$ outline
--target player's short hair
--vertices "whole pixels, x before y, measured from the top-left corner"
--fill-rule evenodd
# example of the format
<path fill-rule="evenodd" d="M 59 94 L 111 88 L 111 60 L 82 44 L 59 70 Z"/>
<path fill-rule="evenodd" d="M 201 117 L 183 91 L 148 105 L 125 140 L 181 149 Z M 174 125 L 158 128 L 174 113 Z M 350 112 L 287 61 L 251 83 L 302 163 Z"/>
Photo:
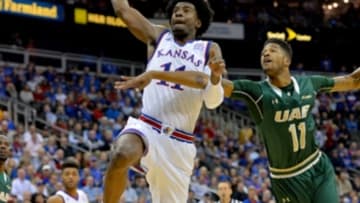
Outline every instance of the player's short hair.
<path fill-rule="evenodd" d="M 175 5 L 180 2 L 187 2 L 193 4 L 196 10 L 199 20 L 200 18 L 201 23 L 201 27 L 197 30 L 196 35 L 197 37 L 200 36 L 207 31 L 213 18 L 214 12 L 211 7 L 208 1 L 206 0 L 172 0 L 168 3 L 167 10 L 167 14 L 170 21 Z"/>
<path fill-rule="evenodd" d="M 232 185 L 231 181 L 227 179 L 222 179 L 224 180 L 220 180 L 218 181 L 218 185 L 219 187 L 220 183 L 224 183 L 229 185 L 230 189 L 232 189 Z"/>
<path fill-rule="evenodd" d="M 293 55 L 293 51 L 291 45 L 286 41 L 281 39 L 275 38 L 271 38 L 267 40 L 266 40 L 264 44 L 264 46 L 265 46 L 270 43 L 276 44 L 280 46 L 282 50 L 283 49 L 288 55 L 291 61 Z"/>
<path fill-rule="evenodd" d="M 62 167 L 61 166 L 62 171 L 66 169 L 67 168 L 72 168 L 79 169 L 80 167 L 78 161 L 74 158 L 70 157 L 68 158 L 63 162 Z"/>

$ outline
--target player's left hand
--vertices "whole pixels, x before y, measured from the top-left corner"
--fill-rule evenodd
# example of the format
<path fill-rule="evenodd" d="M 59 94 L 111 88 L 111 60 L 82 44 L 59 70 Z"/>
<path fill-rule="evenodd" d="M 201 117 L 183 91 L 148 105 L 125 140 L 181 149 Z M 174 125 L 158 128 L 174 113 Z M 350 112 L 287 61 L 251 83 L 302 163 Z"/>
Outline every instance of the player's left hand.
<path fill-rule="evenodd" d="M 226 65 L 224 59 L 214 59 L 209 61 L 209 66 L 211 70 L 211 74 L 217 77 L 218 77 L 222 76 L 225 72 L 226 71 L 225 69 Z"/>
<path fill-rule="evenodd" d="M 123 90 L 133 88 L 137 88 L 135 89 L 140 90 L 144 88 L 150 83 L 151 79 L 151 77 L 149 73 L 147 72 L 142 73 L 142 74 L 135 77 L 123 76 L 121 76 L 122 81 L 116 81 L 114 85 L 115 90 L 116 89 Z"/>
<path fill-rule="evenodd" d="M 222 59 L 214 59 L 209 61 L 209 66 L 211 70 L 210 81 L 211 79 L 212 84 L 217 84 L 220 80 L 222 75 L 226 72 L 225 67 L 225 61 Z"/>

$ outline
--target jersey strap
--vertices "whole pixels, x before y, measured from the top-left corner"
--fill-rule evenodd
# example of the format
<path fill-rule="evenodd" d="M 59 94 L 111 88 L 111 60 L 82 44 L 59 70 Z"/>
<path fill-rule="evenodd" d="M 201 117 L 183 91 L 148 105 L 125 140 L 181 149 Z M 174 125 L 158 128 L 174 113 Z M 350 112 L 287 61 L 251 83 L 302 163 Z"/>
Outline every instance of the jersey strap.
<path fill-rule="evenodd" d="M 141 120 L 146 123 L 150 125 L 156 130 L 160 133 L 171 136 L 169 137 L 175 139 L 177 139 L 176 140 L 189 143 L 193 143 L 194 141 L 194 135 L 191 133 L 186 132 L 175 128 L 171 126 L 165 125 L 160 121 L 147 115 L 143 114 L 138 118 Z"/>
<path fill-rule="evenodd" d="M 270 167 L 270 176 L 273 178 L 281 179 L 282 178 L 288 178 L 296 176 L 306 171 L 319 162 L 320 159 L 322 154 L 320 150 L 318 148 L 317 150 L 306 158 L 306 159 L 299 163 L 295 165 L 288 168 L 280 168 L 282 169 Z"/>

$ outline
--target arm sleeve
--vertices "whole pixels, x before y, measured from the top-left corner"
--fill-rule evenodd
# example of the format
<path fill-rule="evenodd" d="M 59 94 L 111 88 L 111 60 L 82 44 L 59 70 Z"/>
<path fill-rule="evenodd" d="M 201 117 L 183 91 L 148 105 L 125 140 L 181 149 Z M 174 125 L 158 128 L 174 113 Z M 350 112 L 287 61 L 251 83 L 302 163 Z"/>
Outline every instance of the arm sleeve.
<path fill-rule="evenodd" d="M 318 92 L 325 92 L 329 91 L 334 87 L 335 83 L 334 79 L 329 77 L 323 76 L 311 76 L 310 79 L 313 85 L 315 91 Z"/>
<path fill-rule="evenodd" d="M 222 85 L 222 78 L 216 85 L 212 84 L 210 80 L 209 80 L 207 85 L 204 91 L 204 97 L 205 106 L 209 109 L 213 109 L 217 107 L 223 102 L 224 98 L 224 91 Z"/>

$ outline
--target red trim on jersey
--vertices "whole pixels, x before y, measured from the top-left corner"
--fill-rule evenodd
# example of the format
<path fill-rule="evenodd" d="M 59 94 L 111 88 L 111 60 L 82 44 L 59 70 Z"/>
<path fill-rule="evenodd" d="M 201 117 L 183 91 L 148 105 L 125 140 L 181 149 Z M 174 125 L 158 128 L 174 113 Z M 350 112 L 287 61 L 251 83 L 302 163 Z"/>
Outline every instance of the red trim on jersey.
<path fill-rule="evenodd" d="M 190 142 L 194 142 L 194 137 L 192 134 L 184 132 L 184 131 L 179 130 L 175 128 L 171 136 L 181 141 Z M 138 118 L 141 120 L 150 125 L 158 130 L 162 131 L 162 124 L 161 122 L 151 118 L 152 117 L 147 116 L 143 114 Z"/>

